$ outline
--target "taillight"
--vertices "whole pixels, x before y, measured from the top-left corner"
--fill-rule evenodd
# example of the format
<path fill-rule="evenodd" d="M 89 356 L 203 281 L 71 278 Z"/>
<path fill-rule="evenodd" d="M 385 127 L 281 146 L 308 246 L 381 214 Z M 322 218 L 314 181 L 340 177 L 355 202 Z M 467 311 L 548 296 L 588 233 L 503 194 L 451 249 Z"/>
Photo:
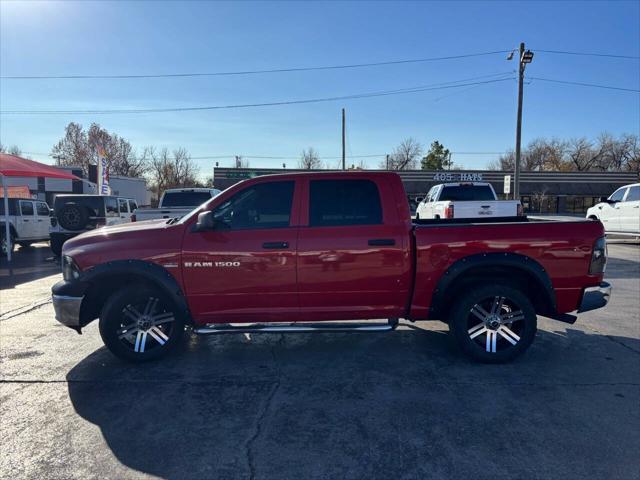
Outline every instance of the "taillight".
<path fill-rule="evenodd" d="M 524 216 L 523 208 L 521 204 L 518 204 L 517 207 L 517 216 Z"/>
<path fill-rule="evenodd" d="M 607 250 L 606 239 L 604 236 L 597 239 L 593 247 L 591 260 L 589 270 L 589 274 L 600 274 L 604 273 L 606 265 Z"/>
<path fill-rule="evenodd" d="M 449 204 L 445 210 L 445 218 L 451 219 L 454 218 L 454 206 L 453 204 Z"/>
<path fill-rule="evenodd" d="M 131 220 L 131 222 L 136 222 L 136 215 L 134 214 L 132 214 L 130 218 Z"/>

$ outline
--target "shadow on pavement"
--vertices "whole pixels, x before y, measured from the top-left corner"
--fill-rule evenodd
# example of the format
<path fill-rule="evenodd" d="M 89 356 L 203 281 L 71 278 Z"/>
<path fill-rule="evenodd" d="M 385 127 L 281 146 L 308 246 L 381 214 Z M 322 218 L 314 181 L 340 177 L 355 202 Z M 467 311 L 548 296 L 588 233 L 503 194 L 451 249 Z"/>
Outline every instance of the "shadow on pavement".
<path fill-rule="evenodd" d="M 52 275 L 60 272 L 60 267 L 59 260 L 52 253 L 47 243 L 38 243 L 26 248 L 18 247 L 13 253 L 11 262 L 9 263 L 6 257 L 0 258 L 0 289 L 7 289 L 16 287 L 18 285 Z"/>
<path fill-rule="evenodd" d="M 164 478 L 581 478 L 630 478 L 637 475 L 640 419 L 637 407 L 640 341 L 587 334 L 580 331 L 540 332 L 529 352 L 509 365 L 480 365 L 462 358 L 443 331 L 404 329 L 388 334 L 331 334 L 254 336 L 249 340 L 242 335 L 191 339 L 183 351 L 154 364 L 132 365 L 119 362 L 102 347 L 76 365 L 67 375 L 70 400 L 79 416 L 98 426 L 117 460 L 130 468 Z M 85 445 L 79 455 L 90 455 L 91 445 Z"/>

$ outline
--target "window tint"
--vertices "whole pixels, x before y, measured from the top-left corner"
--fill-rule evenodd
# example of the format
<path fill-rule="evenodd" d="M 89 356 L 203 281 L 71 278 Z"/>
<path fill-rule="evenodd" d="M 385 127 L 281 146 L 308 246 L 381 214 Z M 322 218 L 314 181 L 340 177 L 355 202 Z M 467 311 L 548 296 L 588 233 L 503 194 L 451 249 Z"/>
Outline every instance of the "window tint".
<path fill-rule="evenodd" d="M 29 216 L 30 216 L 34 215 L 34 212 L 33 203 L 29 201 L 20 201 L 20 206 L 21 214 L 24 216 L 28 215 Z"/>
<path fill-rule="evenodd" d="M 9 215 L 17 215 L 17 202 L 12 199 L 9 199 Z M 4 215 L 5 213 L 4 202 L 2 197 L 0 197 L 0 215 Z"/>
<path fill-rule="evenodd" d="M 622 201 L 622 200 L 627 189 L 628 188 L 624 187 L 619 189 L 615 192 L 609 197 L 609 200 L 616 201 Z"/>
<path fill-rule="evenodd" d="M 116 198 L 110 197 L 104 197 L 105 206 L 106 212 L 106 216 L 109 217 L 118 216 L 118 206 Z"/>
<path fill-rule="evenodd" d="M 280 228 L 289 226 L 294 187 L 294 181 L 276 182 L 259 184 L 249 187 L 237 193 L 215 209 L 213 215 L 216 220 L 228 228 L 236 230 L 249 229 Z"/>
<path fill-rule="evenodd" d="M 118 199 L 119 209 L 120 213 L 128 213 L 127 200 L 125 199 L 120 198 Z"/>
<path fill-rule="evenodd" d="M 206 191 L 195 192 L 193 191 L 188 191 L 184 192 L 165 192 L 165 193 L 162 199 L 162 207 L 196 207 L 206 202 L 212 198 L 210 193 Z"/>
<path fill-rule="evenodd" d="M 495 200 L 492 190 L 488 185 L 457 185 L 453 186 L 444 186 L 440 196 L 439 201 L 480 201 Z"/>
<path fill-rule="evenodd" d="M 626 198 L 625 201 L 639 201 L 640 199 L 640 186 L 632 186 L 630 188 Z"/>
<path fill-rule="evenodd" d="M 132 200 L 128 200 L 128 201 L 130 212 L 133 212 L 138 208 L 136 202 Z"/>
<path fill-rule="evenodd" d="M 49 216 L 50 212 L 49 208 L 47 204 L 43 202 L 37 202 L 36 205 L 37 211 L 37 215 L 40 216 Z"/>
<path fill-rule="evenodd" d="M 377 186 L 374 182 L 367 180 L 319 180 L 310 182 L 310 226 L 366 225 L 382 223 L 382 209 Z"/>

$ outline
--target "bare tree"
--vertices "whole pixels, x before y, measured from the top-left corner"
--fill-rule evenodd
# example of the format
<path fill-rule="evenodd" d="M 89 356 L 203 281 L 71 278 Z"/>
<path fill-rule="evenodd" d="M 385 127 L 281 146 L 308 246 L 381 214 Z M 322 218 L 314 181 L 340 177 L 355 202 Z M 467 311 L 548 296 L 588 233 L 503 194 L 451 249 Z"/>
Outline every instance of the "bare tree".
<path fill-rule="evenodd" d="M 380 164 L 380 168 L 392 170 L 409 170 L 416 169 L 418 161 L 423 152 L 423 148 L 421 144 L 411 137 L 409 137 L 401 142 L 394 150 L 392 155 L 390 155 L 388 160 L 383 160 Z"/>
<path fill-rule="evenodd" d="M 153 147 L 146 147 L 143 153 L 143 157 L 148 163 L 150 167 L 149 174 L 154 190 L 159 194 L 166 189 L 193 186 L 198 183 L 197 176 L 198 172 L 198 168 L 192 160 L 186 149 L 182 148 L 175 150 L 170 154 L 167 148 L 162 148 L 159 152 Z"/>
<path fill-rule="evenodd" d="M 595 142 L 584 138 L 574 138 L 567 141 L 554 138 L 550 140 L 539 138 L 532 141 L 523 149 L 521 159 L 521 169 L 527 171 L 638 171 L 640 167 L 638 135 L 623 134 L 620 138 L 616 138 L 609 134 L 603 132 Z M 515 155 L 513 151 L 508 151 L 497 159 L 489 163 L 488 168 L 494 170 L 513 171 L 515 163 Z"/>
<path fill-rule="evenodd" d="M 313 147 L 309 147 L 308 150 L 303 150 L 301 154 L 300 158 L 298 162 L 298 168 L 303 169 L 318 169 L 322 168 L 322 162 L 319 157 L 318 153 Z"/>
<path fill-rule="evenodd" d="M 6 153 L 10 155 L 18 156 L 22 156 L 22 152 L 20 148 L 16 145 L 10 146 L 12 147 L 6 148 L 4 145 L 0 144 L 0 153 Z"/>
<path fill-rule="evenodd" d="M 148 166 L 144 157 L 137 157 L 130 143 L 116 134 L 112 134 L 95 123 L 91 124 L 88 131 L 84 131 L 82 125 L 72 122 L 67 125 L 64 138 L 59 141 L 52 149 L 51 156 L 56 160 L 56 164 L 67 166 L 80 166 L 86 175 L 91 164 L 97 164 L 98 158 L 98 146 L 104 148 L 111 174 L 135 177 L 141 176 L 147 170 Z"/>

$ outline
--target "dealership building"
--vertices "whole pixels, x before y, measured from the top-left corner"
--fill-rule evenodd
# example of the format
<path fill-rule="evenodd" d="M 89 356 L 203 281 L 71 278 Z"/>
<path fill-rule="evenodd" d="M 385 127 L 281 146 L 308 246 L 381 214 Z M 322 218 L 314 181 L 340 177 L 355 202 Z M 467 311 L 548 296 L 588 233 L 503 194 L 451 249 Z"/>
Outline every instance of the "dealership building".
<path fill-rule="evenodd" d="M 638 182 L 639 174 L 632 172 L 521 172 L 520 191 L 520 199 L 526 213 L 567 214 L 584 214 L 588 208 L 599 202 L 601 197 L 607 197 L 621 186 Z M 513 193 L 513 172 L 481 170 L 454 170 L 440 171 L 408 170 L 397 172 L 402 180 L 410 202 L 415 202 L 415 198 L 423 196 L 432 186 L 440 183 L 481 181 L 490 182 L 501 199 L 512 198 L 512 194 L 505 193 L 505 188 Z M 214 168 L 214 184 L 216 188 L 224 189 L 244 179 L 270 174 L 300 172 L 307 172 L 311 170 L 249 168 L 219 168 Z"/>

